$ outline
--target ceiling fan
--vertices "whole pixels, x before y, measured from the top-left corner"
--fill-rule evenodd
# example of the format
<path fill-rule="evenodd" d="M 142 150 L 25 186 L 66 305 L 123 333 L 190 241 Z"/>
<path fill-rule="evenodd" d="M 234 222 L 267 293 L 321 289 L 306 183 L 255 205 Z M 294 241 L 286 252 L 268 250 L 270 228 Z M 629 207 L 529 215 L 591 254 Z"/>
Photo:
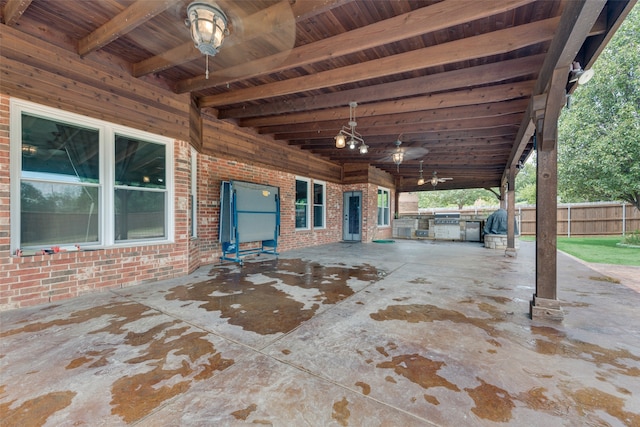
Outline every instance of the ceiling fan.
<path fill-rule="evenodd" d="M 438 183 L 444 182 L 447 181 L 454 179 L 450 177 L 438 177 L 436 171 L 434 171 L 431 179 L 429 180 L 433 187 L 436 187 Z"/>
<path fill-rule="evenodd" d="M 429 150 L 421 146 L 413 147 L 408 147 L 400 148 L 403 143 L 401 139 L 403 134 L 400 134 L 394 144 L 396 148 L 391 155 L 392 162 L 397 165 L 397 170 L 399 173 L 399 168 L 401 163 L 405 160 L 409 160 L 419 158 L 427 154 L 428 154 Z"/>
<path fill-rule="evenodd" d="M 217 57 L 211 63 L 212 73 L 217 77 L 228 77 L 239 78 L 254 71 L 245 66 L 245 63 L 267 57 L 273 58 L 268 65 L 272 67 L 285 60 L 290 50 L 294 47 L 296 40 L 296 22 L 291 3 L 287 0 L 258 3 L 254 2 L 236 2 L 224 1 L 217 3 L 208 0 L 200 1 L 195 0 L 187 6 L 185 22 L 195 47 L 205 58 L 205 77 L 209 78 L 210 57 Z"/>

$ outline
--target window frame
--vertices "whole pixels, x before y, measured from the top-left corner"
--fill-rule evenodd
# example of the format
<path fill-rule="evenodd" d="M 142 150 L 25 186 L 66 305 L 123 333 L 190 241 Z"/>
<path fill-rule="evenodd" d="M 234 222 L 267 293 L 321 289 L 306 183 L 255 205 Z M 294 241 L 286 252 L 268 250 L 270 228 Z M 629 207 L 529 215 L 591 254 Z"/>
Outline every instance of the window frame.
<path fill-rule="evenodd" d="M 311 180 L 308 178 L 300 177 L 296 176 L 295 178 L 294 193 L 294 223 L 296 231 L 305 231 L 311 229 L 311 211 L 310 207 L 314 206 L 310 203 L 311 189 Z M 306 202 L 304 205 L 306 210 L 305 215 L 305 223 L 304 227 L 298 227 L 296 219 L 298 206 L 302 206 L 304 204 L 298 203 L 298 195 L 297 190 L 299 181 L 306 183 Z"/>
<path fill-rule="evenodd" d="M 34 181 L 28 177 L 24 178 L 22 172 L 22 115 L 26 114 L 71 125 L 97 130 L 99 147 L 99 183 L 95 184 L 98 188 L 99 206 L 98 215 L 99 221 L 97 242 L 84 244 L 80 247 L 88 249 L 99 249 L 113 247 L 126 247 L 153 244 L 173 243 L 175 230 L 174 190 L 174 140 L 166 137 L 66 111 L 11 97 L 10 104 L 10 171 L 12 178 L 10 188 L 10 206 L 11 234 L 10 245 L 12 253 L 21 248 L 21 184 L 23 180 Z M 165 236 L 159 238 L 135 239 L 115 241 L 115 189 L 119 187 L 115 185 L 115 135 L 125 136 L 156 144 L 165 145 L 165 172 L 166 188 L 162 190 L 165 194 L 164 214 L 165 218 Z M 59 182 L 44 179 L 39 182 Z"/>
<path fill-rule="evenodd" d="M 390 197 L 391 193 L 389 189 L 382 187 L 378 187 L 377 192 L 377 227 L 389 227 L 391 223 L 390 214 L 391 201 Z M 381 206 L 380 199 L 381 194 L 386 194 L 387 206 Z M 380 216 L 381 208 L 383 213 L 383 217 Z"/>
<path fill-rule="evenodd" d="M 326 182 L 317 180 L 312 180 L 312 194 L 313 192 L 312 203 L 313 207 L 312 212 L 312 224 L 314 229 L 326 229 L 327 225 L 326 212 L 327 198 L 326 187 Z M 315 195 L 315 191 L 316 185 L 322 188 L 322 204 L 316 204 Z M 316 207 L 321 207 L 322 211 L 322 224 L 317 226 L 315 225 L 316 221 Z"/>
<path fill-rule="evenodd" d="M 191 147 L 191 157 L 190 196 L 191 208 L 190 223 L 190 238 L 198 238 L 198 215 L 197 180 L 197 171 L 198 153 L 195 148 Z"/>

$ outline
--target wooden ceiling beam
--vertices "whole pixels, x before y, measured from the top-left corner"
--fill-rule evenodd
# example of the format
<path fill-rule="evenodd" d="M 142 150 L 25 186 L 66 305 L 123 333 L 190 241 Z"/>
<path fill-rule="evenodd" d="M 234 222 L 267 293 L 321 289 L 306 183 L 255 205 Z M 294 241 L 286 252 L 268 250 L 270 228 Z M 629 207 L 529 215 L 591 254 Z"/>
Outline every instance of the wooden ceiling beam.
<path fill-rule="evenodd" d="M 136 63 L 132 64 L 132 75 L 135 77 L 141 77 L 149 74 L 158 72 L 192 61 L 201 57 L 202 53 L 195 47 L 193 42 L 186 42 L 181 45 L 160 54 Z"/>
<path fill-rule="evenodd" d="M 441 121 L 430 123 L 409 123 L 404 125 L 400 128 L 402 133 L 431 132 L 480 129 L 489 129 L 494 127 L 513 126 L 515 132 L 521 120 L 522 113 L 517 113 L 494 117 L 482 118 L 463 119 L 456 121 Z M 377 134 L 392 135 L 398 131 L 398 127 L 393 124 L 369 129 L 370 134 Z M 333 138 L 336 134 L 338 130 L 330 131 L 325 130 L 316 132 L 318 137 L 321 135 L 326 138 Z M 286 134 L 275 134 L 274 139 L 289 139 Z M 367 133 L 362 134 L 366 143 L 367 140 Z M 308 133 L 313 135 L 313 132 Z"/>
<path fill-rule="evenodd" d="M 387 120 L 400 120 L 398 114 L 407 117 L 409 121 L 428 120 L 453 120 L 459 118 L 495 116 L 511 112 L 513 108 L 523 112 L 527 105 L 526 97 L 530 96 L 534 81 L 521 82 L 431 95 L 365 105 L 361 115 L 357 113 L 357 125 L 363 128 L 369 126 L 376 126 L 381 117 Z M 305 113 L 241 120 L 238 124 L 243 127 L 253 127 L 263 129 L 268 133 L 276 133 L 280 131 L 269 132 L 269 129 L 285 125 L 294 133 L 297 125 L 301 125 L 306 129 L 313 130 L 331 128 L 338 130 L 347 123 L 349 116 L 344 117 L 344 111 L 339 112 L 341 117 L 335 117 L 337 112 L 329 110 L 322 110 Z"/>
<path fill-rule="evenodd" d="M 446 108 L 442 111 L 436 110 L 425 112 L 420 111 L 412 113 L 408 112 L 400 114 L 394 114 L 383 116 L 369 117 L 358 121 L 357 130 L 361 133 L 370 135 L 377 133 L 377 128 L 389 127 L 408 126 L 422 124 L 431 124 L 485 118 L 495 118 L 516 113 L 524 113 L 527 105 L 527 99 L 512 101 L 507 101 L 500 103 L 492 103 L 496 108 L 492 110 L 470 107 L 472 106 Z M 305 123 L 288 126 L 286 124 L 275 126 L 257 128 L 259 134 L 275 134 L 284 135 L 291 133 L 322 131 L 333 132 L 334 136 L 346 122 L 333 121 L 329 122 Z"/>
<path fill-rule="evenodd" d="M 532 0 L 507 0 L 489 3 L 483 8 L 474 7 L 474 0 L 446 0 L 441 2 L 363 27 L 287 51 L 210 73 L 208 80 L 203 75 L 185 80 L 176 84 L 176 92 L 180 93 L 200 90 L 281 71 L 335 58 L 357 52 L 462 24 L 507 11 L 532 2 Z"/>
<path fill-rule="evenodd" d="M 361 63 L 334 69 L 314 74 L 248 88 L 235 90 L 216 95 L 203 97 L 200 101 L 200 107 L 214 107 L 286 95 L 335 86 L 407 72 L 457 62 L 485 57 L 503 53 L 550 40 L 553 36 L 559 18 L 551 18 L 523 25 L 411 51 Z"/>
<path fill-rule="evenodd" d="M 10 26 L 14 26 L 22 15 L 31 4 L 32 0 L 8 0 L 2 10 L 2 20 L 5 25 Z"/>
<path fill-rule="evenodd" d="M 366 139 L 366 135 L 381 133 L 381 129 L 392 127 L 397 130 L 400 125 L 403 133 L 406 127 L 408 133 L 413 129 L 421 129 L 425 126 L 434 126 L 439 129 L 482 129 L 475 124 L 483 122 L 495 125 L 502 123 L 511 123 L 515 116 L 519 119 L 526 108 L 522 106 L 515 107 L 510 111 L 505 111 L 498 115 L 482 114 L 482 111 L 464 110 L 465 114 L 461 113 L 459 117 L 442 117 L 436 114 L 432 116 L 421 113 L 423 112 L 397 114 L 372 118 L 363 122 L 362 126 L 358 125 L 357 129 Z M 285 125 L 273 126 L 258 129 L 258 133 L 284 135 L 288 133 L 313 132 L 328 132 L 334 136 L 338 133 L 344 123 L 328 122 L 295 125 L 289 126 Z"/>
<path fill-rule="evenodd" d="M 453 130 L 447 130 L 431 132 L 414 132 L 407 130 L 403 130 L 403 141 L 409 142 L 413 141 L 422 142 L 482 138 L 505 137 L 514 137 L 518 131 L 517 127 L 510 125 L 505 126 L 497 126 L 485 129 Z M 322 139 L 333 140 L 337 132 L 336 130 L 331 132 L 327 131 L 317 132 L 301 132 L 294 134 L 273 134 L 274 139 L 289 140 L 291 145 L 295 145 L 300 141 Z M 365 136 L 367 143 L 374 143 L 390 141 L 395 141 L 398 135 L 397 131 L 387 134 L 378 131 L 376 134 L 370 134 Z"/>
<path fill-rule="evenodd" d="M 280 103 L 269 103 L 225 110 L 220 110 L 218 117 L 222 119 L 232 118 L 237 119 L 275 115 L 327 108 L 342 107 L 341 118 L 348 110 L 348 103 L 344 100 L 356 100 L 359 104 L 357 111 L 359 117 L 362 109 L 368 108 L 366 103 L 398 98 L 409 97 L 448 90 L 452 90 L 502 82 L 506 80 L 529 75 L 536 75 L 543 60 L 544 55 L 534 55 L 511 60 L 488 64 L 388 83 L 331 93 L 295 99 Z"/>
<path fill-rule="evenodd" d="M 516 126 L 506 126 L 502 127 L 493 127 L 489 129 L 479 129 L 464 131 L 422 132 L 411 133 L 406 131 L 402 136 L 403 143 L 419 143 L 423 144 L 448 143 L 454 143 L 462 141 L 490 141 L 502 139 L 506 139 L 513 141 L 517 131 Z M 307 133 L 305 138 L 298 134 L 293 137 L 288 138 L 289 145 L 319 144 L 328 141 L 334 144 L 333 135 L 320 138 L 307 136 L 316 134 Z M 392 135 L 383 135 L 379 134 L 367 136 L 367 145 L 372 144 L 386 143 L 398 137 L 397 132 Z M 288 139 L 283 135 L 274 135 L 280 139 Z"/>
<path fill-rule="evenodd" d="M 472 162 L 481 161 L 488 159 L 505 160 L 504 148 L 498 147 L 491 151 L 457 151 L 458 154 L 450 154 L 446 155 L 438 154 L 437 157 L 434 153 L 430 152 L 426 154 L 417 154 L 406 160 L 405 163 L 412 163 L 419 164 L 419 159 L 436 158 L 441 162 L 453 162 L 457 163 L 461 161 L 468 161 Z M 372 161 L 376 161 L 376 159 L 385 159 L 390 160 L 394 150 L 371 150 L 366 157 Z M 335 147 L 314 147 L 306 148 L 324 156 L 330 156 L 334 154 L 342 159 L 349 156 L 343 153 L 339 154 L 335 152 Z M 357 150 L 353 150 L 352 156 L 362 156 Z"/>
<path fill-rule="evenodd" d="M 178 0 L 159 0 L 155 1 L 137 0 L 137 1 L 115 16 L 106 23 L 98 28 L 88 35 L 78 41 L 78 54 L 82 57 L 110 43 L 151 19 L 164 11 L 178 2 Z"/>
<path fill-rule="evenodd" d="M 446 152 L 452 148 L 462 148 L 466 150 L 485 150 L 492 149 L 499 146 L 511 146 L 513 142 L 513 138 L 503 137 L 487 139 L 486 138 L 457 140 L 448 140 L 411 143 L 403 142 L 402 146 L 410 149 L 418 147 L 428 149 L 430 153 Z M 335 144 L 333 140 L 324 139 L 326 140 L 315 140 L 297 141 L 300 143 L 291 145 L 296 145 L 302 148 L 331 148 L 335 149 Z M 370 153 L 383 148 L 395 150 L 394 140 L 390 138 L 376 143 L 371 143 L 368 139 L 366 142 L 370 149 Z"/>

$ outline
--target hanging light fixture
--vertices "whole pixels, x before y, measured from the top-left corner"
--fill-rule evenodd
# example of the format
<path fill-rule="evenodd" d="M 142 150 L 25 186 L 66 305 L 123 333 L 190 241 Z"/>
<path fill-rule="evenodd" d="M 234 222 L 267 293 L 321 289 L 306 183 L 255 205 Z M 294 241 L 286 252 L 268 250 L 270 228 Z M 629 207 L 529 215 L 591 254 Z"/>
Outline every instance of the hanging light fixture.
<path fill-rule="evenodd" d="M 424 184 L 425 182 L 425 180 L 423 176 L 423 160 L 420 160 L 419 178 L 417 182 L 417 185 L 420 186 Z"/>
<path fill-rule="evenodd" d="M 191 37 L 195 46 L 200 52 L 206 56 L 206 78 L 208 79 L 209 75 L 208 58 L 217 54 L 224 40 L 225 36 L 229 34 L 227 17 L 218 7 L 212 4 L 204 2 L 192 2 L 187 8 L 187 18 L 184 23 L 190 28 Z"/>
<path fill-rule="evenodd" d="M 435 170 L 433 173 L 432 179 L 431 177 L 430 182 L 434 188 L 435 187 L 436 187 L 438 183 L 448 181 L 454 179 L 449 177 L 446 178 L 438 177 L 437 173 Z"/>
<path fill-rule="evenodd" d="M 404 153 L 401 151 L 400 146 L 402 143 L 399 136 L 396 142 L 395 141 L 396 148 L 397 146 L 396 151 L 392 154 L 392 158 L 393 162 L 397 165 L 397 170 L 399 173 L 399 165 L 403 162 L 404 158 Z"/>
<path fill-rule="evenodd" d="M 355 113 L 355 109 L 357 106 L 357 102 L 349 102 L 350 111 L 349 109 L 350 114 L 348 126 L 343 126 L 334 139 L 336 148 L 344 148 L 347 144 L 347 137 L 348 139 L 348 145 L 350 149 L 355 149 L 359 143 L 359 150 L 361 154 L 366 154 L 368 151 L 368 147 L 364 142 L 362 137 L 355 129 L 357 125 Z"/>

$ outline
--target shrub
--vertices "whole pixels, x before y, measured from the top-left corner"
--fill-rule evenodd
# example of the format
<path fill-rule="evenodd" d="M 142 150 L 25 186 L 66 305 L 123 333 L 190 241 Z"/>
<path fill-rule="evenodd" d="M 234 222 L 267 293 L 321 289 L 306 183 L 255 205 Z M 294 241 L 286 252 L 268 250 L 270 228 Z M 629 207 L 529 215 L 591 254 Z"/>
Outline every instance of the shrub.
<path fill-rule="evenodd" d="M 629 234 L 628 234 L 624 237 L 623 242 L 624 244 L 633 245 L 639 245 L 640 247 L 640 230 L 636 230 Z"/>

